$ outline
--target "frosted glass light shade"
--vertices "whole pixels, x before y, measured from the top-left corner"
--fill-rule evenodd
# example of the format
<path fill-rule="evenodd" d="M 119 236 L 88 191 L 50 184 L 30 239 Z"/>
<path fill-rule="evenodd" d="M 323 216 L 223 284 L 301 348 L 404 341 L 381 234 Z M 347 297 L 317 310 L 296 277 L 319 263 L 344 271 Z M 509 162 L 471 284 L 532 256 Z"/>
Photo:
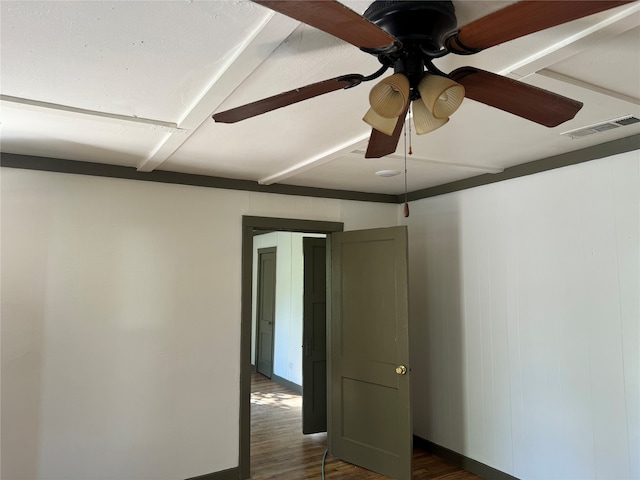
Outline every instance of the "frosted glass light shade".
<path fill-rule="evenodd" d="M 363 120 L 373 128 L 387 135 L 391 136 L 397 124 L 399 117 L 391 118 L 386 118 L 378 115 L 371 107 L 367 112 L 363 118 Z"/>
<path fill-rule="evenodd" d="M 382 80 L 371 89 L 369 96 L 369 101 L 372 109 L 380 116 L 387 118 L 391 118 L 398 117 L 402 112 L 409 99 L 409 93 L 410 87 L 408 78 L 404 74 L 397 73 Z"/>
<path fill-rule="evenodd" d="M 430 74 L 426 74 L 421 80 L 418 87 L 422 100 L 426 106 L 436 118 L 443 119 L 448 117 L 456 111 L 464 99 L 465 91 L 463 86 L 452 80 L 442 76 Z"/>
<path fill-rule="evenodd" d="M 421 99 L 413 101 L 412 107 L 413 113 L 413 117 L 416 133 L 419 135 L 426 134 L 439 128 L 448 122 L 450 118 L 439 119 L 434 116 Z"/>

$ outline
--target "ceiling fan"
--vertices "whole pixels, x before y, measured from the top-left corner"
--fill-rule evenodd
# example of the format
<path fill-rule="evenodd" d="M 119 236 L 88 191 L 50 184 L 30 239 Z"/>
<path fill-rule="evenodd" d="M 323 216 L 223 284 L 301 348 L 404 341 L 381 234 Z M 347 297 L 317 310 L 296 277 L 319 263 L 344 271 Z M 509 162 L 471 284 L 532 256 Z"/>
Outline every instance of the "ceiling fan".
<path fill-rule="evenodd" d="M 354 87 L 364 82 L 379 78 L 391 67 L 395 73 L 373 87 L 369 95 L 371 107 L 362 119 L 373 127 L 365 157 L 378 158 L 395 152 L 410 104 L 417 134 L 426 133 L 442 126 L 466 97 L 548 127 L 553 127 L 573 118 L 582 106 L 581 102 L 499 75 L 472 67 L 458 68 L 447 74 L 436 67 L 432 61 L 448 54 L 469 55 L 517 38 L 628 3 L 635 0 L 522 0 L 458 28 L 453 1 L 374 0 L 362 16 L 335 0 L 251 0 L 257 3 L 333 35 L 378 58 L 382 67 L 372 75 L 349 74 L 315 83 L 212 115 L 216 122 L 233 123 L 330 92 Z"/>

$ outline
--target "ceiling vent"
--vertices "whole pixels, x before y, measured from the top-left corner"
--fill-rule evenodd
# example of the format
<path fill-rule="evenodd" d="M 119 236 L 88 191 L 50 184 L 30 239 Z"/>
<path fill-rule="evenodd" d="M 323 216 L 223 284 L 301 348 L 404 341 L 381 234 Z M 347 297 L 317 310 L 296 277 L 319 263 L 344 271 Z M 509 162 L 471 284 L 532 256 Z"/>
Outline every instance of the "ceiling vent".
<path fill-rule="evenodd" d="M 626 115 L 628 116 L 621 117 L 597 124 L 582 128 L 561 133 L 562 136 L 567 136 L 573 139 L 581 138 L 587 136 L 630 125 L 640 122 L 640 119 L 631 115 Z"/>

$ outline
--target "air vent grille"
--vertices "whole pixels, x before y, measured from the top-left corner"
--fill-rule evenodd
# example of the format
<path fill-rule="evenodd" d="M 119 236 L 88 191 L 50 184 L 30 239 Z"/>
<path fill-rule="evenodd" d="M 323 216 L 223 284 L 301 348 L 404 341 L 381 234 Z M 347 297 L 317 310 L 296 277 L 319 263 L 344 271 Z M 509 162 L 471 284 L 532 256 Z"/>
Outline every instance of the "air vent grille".
<path fill-rule="evenodd" d="M 621 117 L 597 124 L 582 128 L 561 133 L 561 135 L 576 139 L 591 135 L 634 124 L 640 122 L 640 119 L 631 115 Z"/>

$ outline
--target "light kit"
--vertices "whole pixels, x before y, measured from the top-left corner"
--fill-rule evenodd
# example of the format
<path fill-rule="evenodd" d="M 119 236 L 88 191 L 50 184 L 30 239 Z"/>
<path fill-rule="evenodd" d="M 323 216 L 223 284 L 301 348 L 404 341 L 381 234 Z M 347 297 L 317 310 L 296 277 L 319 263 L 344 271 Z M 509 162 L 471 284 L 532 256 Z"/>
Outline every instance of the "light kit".
<path fill-rule="evenodd" d="M 372 88 L 369 97 L 371 107 L 362 119 L 376 130 L 386 135 L 391 136 L 408 102 L 412 100 L 413 119 L 415 126 L 416 134 L 421 135 L 431 132 L 443 126 L 449 121 L 449 117 L 458 109 L 464 99 L 465 91 L 464 87 L 453 80 L 445 76 L 429 73 L 425 73 L 416 85 L 411 85 L 409 78 L 402 73 L 396 73 L 380 81 Z"/>

